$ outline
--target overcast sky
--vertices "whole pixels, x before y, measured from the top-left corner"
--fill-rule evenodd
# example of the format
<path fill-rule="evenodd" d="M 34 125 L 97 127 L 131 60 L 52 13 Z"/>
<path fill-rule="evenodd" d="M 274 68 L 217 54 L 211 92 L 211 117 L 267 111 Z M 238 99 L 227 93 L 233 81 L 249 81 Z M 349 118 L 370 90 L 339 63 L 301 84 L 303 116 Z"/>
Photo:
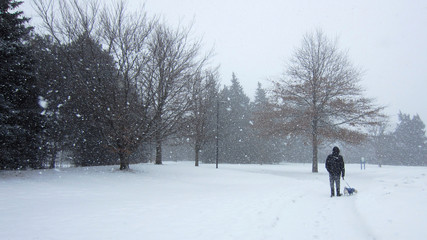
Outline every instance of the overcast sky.
<path fill-rule="evenodd" d="M 247 95 L 253 98 L 258 81 L 267 89 L 270 85 L 268 79 L 277 79 L 284 72 L 286 63 L 290 58 L 295 48 L 299 48 L 303 34 L 321 29 L 332 39 L 338 38 L 338 45 L 342 50 L 346 50 L 354 65 L 364 70 L 364 74 L 361 84 L 366 90 L 366 96 L 377 99 L 376 104 L 388 106 L 386 113 L 390 115 L 395 123 L 398 110 L 413 115 L 418 113 L 426 125 L 427 122 L 427 0 L 355 0 L 351 1 L 341 0 L 306 1 L 302 0 L 180 0 L 145 0 L 145 10 L 151 15 L 160 15 L 161 19 L 172 25 L 187 25 L 193 22 L 194 37 L 203 37 L 204 46 L 208 49 L 213 47 L 215 51 L 214 62 L 220 65 L 222 83 L 229 85 L 232 73 L 235 73 L 243 86 Z M 128 0 L 132 7 L 141 5 L 144 1 Z M 31 6 L 25 3 L 24 10 Z"/>

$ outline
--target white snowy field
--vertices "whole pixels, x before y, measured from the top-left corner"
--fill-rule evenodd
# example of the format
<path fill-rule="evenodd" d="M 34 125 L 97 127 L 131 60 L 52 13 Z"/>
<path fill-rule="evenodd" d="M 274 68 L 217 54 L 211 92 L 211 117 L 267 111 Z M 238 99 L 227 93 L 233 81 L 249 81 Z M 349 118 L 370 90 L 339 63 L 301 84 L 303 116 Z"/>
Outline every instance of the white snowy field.
<path fill-rule="evenodd" d="M 360 192 L 355 196 L 330 198 L 328 177 L 323 164 L 319 164 L 320 173 L 312 174 L 310 164 L 252 165 L 230 165 L 220 164 L 217 170 L 214 165 L 202 165 L 196 168 L 192 162 L 167 162 L 161 166 L 149 164 L 131 165 L 132 171 L 124 172 L 117 170 L 118 166 L 108 167 L 74 168 L 36 171 L 0 171 L 0 239 L 39 239 L 43 240 L 114 239 L 194 239 L 198 240 L 211 239 L 347 239 L 427 239 L 427 167 L 368 166 L 363 172 L 358 165 L 346 165 L 346 181 Z"/>

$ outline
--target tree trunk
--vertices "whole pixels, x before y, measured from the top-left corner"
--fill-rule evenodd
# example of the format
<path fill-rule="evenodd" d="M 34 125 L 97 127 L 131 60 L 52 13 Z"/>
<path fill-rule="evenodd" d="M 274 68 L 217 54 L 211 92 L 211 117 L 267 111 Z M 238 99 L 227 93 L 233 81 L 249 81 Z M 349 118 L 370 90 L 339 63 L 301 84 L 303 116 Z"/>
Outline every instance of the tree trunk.
<path fill-rule="evenodd" d="M 162 165 L 162 141 L 160 139 L 156 139 L 156 155 L 155 164 L 158 165 Z"/>
<path fill-rule="evenodd" d="M 318 139 L 317 126 L 317 122 L 314 122 L 313 124 L 312 141 L 313 160 L 312 165 L 312 171 L 313 173 L 317 173 L 318 171 Z"/>
<path fill-rule="evenodd" d="M 120 170 L 129 170 L 129 160 L 125 153 L 121 152 L 119 153 L 120 163 Z"/>
<path fill-rule="evenodd" d="M 54 143 L 54 148 L 53 146 L 51 160 L 49 166 L 50 169 L 54 169 L 56 166 L 56 162 L 57 150 L 56 143 Z"/>
<path fill-rule="evenodd" d="M 199 156 L 200 148 L 198 144 L 196 144 L 195 147 L 195 166 L 198 167 L 199 165 Z"/>

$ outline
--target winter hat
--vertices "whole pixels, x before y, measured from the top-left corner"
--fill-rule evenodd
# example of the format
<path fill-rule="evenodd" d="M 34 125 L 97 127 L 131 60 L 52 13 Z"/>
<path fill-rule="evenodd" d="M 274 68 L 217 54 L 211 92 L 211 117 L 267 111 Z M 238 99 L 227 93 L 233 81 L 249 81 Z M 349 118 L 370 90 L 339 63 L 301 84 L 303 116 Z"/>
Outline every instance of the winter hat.
<path fill-rule="evenodd" d="M 340 152 L 340 150 L 336 145 L 333 149 L 333 153 L 339 154 Z"/>

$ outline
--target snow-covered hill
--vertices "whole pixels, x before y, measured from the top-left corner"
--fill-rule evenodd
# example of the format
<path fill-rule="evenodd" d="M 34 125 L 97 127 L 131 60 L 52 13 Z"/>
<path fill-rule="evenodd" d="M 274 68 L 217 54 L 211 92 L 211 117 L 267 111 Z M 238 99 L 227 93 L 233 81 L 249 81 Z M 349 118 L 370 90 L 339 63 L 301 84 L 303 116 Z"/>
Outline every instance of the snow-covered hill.
<path fill-rule="evenodd" d="M 220 165 L 218 170 L 214 165 L 202 165 L 196 169 L 191 162 L 166 162 L 162 167 L 149 164 L 131 165 L 131 172 L 122 172 L 113 167 L 74 168 L 36 171 L 0 171 L 0 239 L 56 239 L 60 240 L 97 239 L 195 239 L 199 240 L 208 239 L 347 239 L 424 239 L 427 235 L 427 184 L 427 167 L 400 167 L 384 166 L 380 168 L 369 164 L 364 172 L 356 165 L 346 165 L 346 181 L 360 192 L 355 196 L 330 198 L 328 175 L 321 164 L 319 174 L 312 174 L 310 164 L 253 165 Z"/>

